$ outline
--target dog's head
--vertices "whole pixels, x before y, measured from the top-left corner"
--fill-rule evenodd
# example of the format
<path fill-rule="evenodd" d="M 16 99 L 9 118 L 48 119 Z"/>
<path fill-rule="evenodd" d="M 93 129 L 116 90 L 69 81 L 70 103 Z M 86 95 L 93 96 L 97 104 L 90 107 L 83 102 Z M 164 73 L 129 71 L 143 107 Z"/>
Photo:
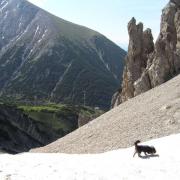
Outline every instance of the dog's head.
<path fill-rule="evenodd" d="M 152 153 L 156 153 L 156 150 L 153 146 L 152 149 Z"/>

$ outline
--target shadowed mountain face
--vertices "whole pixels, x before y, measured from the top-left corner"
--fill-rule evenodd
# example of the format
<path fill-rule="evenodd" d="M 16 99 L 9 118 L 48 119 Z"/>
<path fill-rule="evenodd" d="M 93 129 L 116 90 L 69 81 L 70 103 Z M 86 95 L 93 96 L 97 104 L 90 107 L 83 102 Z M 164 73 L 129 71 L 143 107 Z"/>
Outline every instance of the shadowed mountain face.
<path fill-rule="evenodd" d="M 81 126 L 103 113 L 102 111 L 87 107 L 79 106 L 65 105 L 61 104 L 57 105 L 53 104 L 39 106 L 21 105 L 15 104 L 17 105 L 11 105 L 5 104 L 0 102 L 0 151 L 3 150 L 10 153 L 18 153 L 28 151 L 33 148 L 38 147 L 44 146 L 62 137 L 78 128 L 79 124 Z"/>
<path fill-rule="evenodd" d="M 0 0 L 0 82 L 0 91 L 2 95 L 9 95 L 21 100 L 50 100 L 56 102 L 60 102 L 80 104 L 84 102 L 84 91 L 86 95 L 86 104 L 90 106 L 98 106 L 104 108 L 109 107 L 112 95 L 120 84 L 119 80 L 121 78 L 123 67 L 123 59 L 126 53 L 112 42 L 99 33 L 84 27 L 76 25 L 54 16 L 24 0 Z"/>
<path fill-rule="evenodd" d="M 30 148 L 35 147 L 39 147 L 43 145 L 47 144 L 53 141 L 59 137 L 62 137 L 56 132 L 54 132 L 52 128 L 40 122 L 34 120 L 30 118 L 21 111 L 13 107 L 0 104 L 0 149 L 12 153 L 16 153 L 28 151 Z"/>

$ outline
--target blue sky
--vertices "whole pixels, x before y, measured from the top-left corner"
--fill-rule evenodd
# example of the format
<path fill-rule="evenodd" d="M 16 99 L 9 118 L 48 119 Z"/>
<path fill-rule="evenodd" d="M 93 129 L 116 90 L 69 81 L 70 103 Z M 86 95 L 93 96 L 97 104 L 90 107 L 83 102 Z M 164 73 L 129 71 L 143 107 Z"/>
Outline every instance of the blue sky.
<path fill-rule="evenodd" d="M 125 0 L 127 1 L 121 0 L 29 0 L 29 1 L 58 16 L 69 21 L 88 27 L 97 31 L 103 34 L 117 44 L 126 49 L 128 45 L 128 41 L 127 24 L 130 19 L 134 16 L 136 18 L 137 22 L 141 21 L 144 23 L 144 27 L 151 27 L 155 40 L 159 32 L 161 11 L 168 1 L 169 0 L 153 0 L 149 1 L 143 0 Z"/>

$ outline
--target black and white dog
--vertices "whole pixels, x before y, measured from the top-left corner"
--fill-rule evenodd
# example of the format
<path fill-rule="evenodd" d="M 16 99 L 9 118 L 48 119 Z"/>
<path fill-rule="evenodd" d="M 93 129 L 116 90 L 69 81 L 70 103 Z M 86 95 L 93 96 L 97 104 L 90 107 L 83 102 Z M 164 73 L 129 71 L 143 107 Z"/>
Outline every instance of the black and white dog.
<path fill-rule="evenodd" d="M 137 144 L 141 142 L 138 140 L 134 143 L 135 147 L 135 152 L 133 156 L 134 157 L 137 152 L 138 154 L 138 156 L 141 157 L 141 152 L 144 152 L 145 155 L 151 154 L 155 154 L 156 153 L 156 149 L 152 146 L 143 145 L 139 145 Z"/>

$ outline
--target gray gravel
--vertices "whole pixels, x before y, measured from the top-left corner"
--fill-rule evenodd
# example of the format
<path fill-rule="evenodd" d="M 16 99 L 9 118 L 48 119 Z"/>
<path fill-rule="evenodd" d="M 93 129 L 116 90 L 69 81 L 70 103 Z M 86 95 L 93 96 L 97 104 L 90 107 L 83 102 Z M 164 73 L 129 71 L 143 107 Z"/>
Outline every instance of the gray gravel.
<path fill-rule="evenodd" d="M 155 138 L 166 136 L 171 134 L 180 133 L 180 75 L 173 79 L 157 87 L 126 102 L 122 104 L 110 111 L 104 114 L 98 118 L 86 125 L 80 128 L 68 135 L 44 147 L 32 150 L 32 152 L 63 153 L 99 153 L 120 148 L 128 147 L 133 145 L 134 141 L 138 139 L 145 141 Z"/>

